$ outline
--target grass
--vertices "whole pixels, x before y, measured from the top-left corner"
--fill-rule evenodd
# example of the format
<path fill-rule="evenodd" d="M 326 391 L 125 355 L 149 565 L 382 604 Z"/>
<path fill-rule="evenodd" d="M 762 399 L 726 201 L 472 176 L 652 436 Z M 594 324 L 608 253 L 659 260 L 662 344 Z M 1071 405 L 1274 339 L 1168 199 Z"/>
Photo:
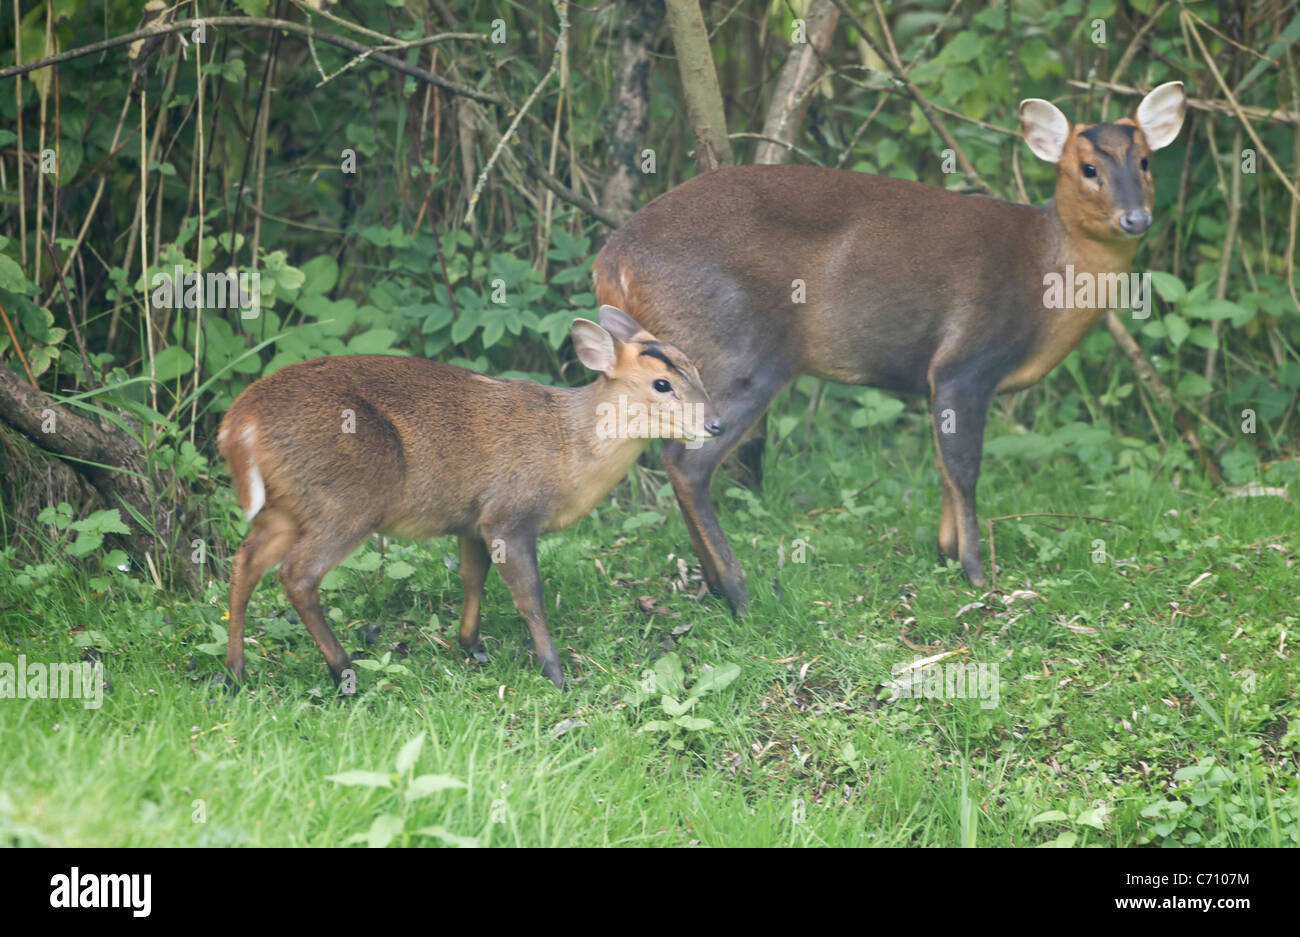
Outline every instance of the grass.
<path fill-rule="evenodd" d="M 897 428 L 811 429 L 770 449 L 766 489 L 755 495 L 720 475 L 714 488 L 724 525 L 747 573 L 752 613 L 739 621 L 680 572 L 677 557 L 694 566 L 686 530 L 660 473 L 644 469 L 587 519 L 543 541 L 540 557 L 551 627 L 573 685 L 559 693 L 539 674 L 504 585 L 490 577 L 483 621 L 492 663 L 471 666 L 454 647 L 460 593 L 451 540 L 363 548 L 322 597 L 348 650 L 365 653 L 356 698 L 338 701 L 321 658 L 269 576 L 251 603 L 250 683 L 233 697 L 220 686 L 225 581 L 212 582 L 202 599 L 166 595 L 122 574 L 106 580 L 57 561 L 34 583 L 0 572 L 0 660 L 73 661 L 93 646 L 112 685 L 98 711 L 73 700 L 0 702 L 0 842 L 81 846 L 393 844 L 755 846 L 782 845 L 1296 845 L 1300 831 L 1300 726 L 1293 647 L 1300 622 L 1295 505 L 1280 496 L 1231 497 L 1187 466 L 1139 459 L 1119 440 L 1044 458 L 987 455 L 979 493 L 981 518 L 1037 511 L 1097 515 L 1119 523 L 1029 517 L 997 522 L 998 591 L 986 596 L 934 559 L 939 489 L 923 418 L 913 411 Z M 967 645 L 959 659 L 998 667 L 997 706 L 970 699 L 880 699 L 892 667 Z M 673 721 L 695 680 L 734 663 L 736 679 L 698 694 L 686 720 Z M 1013 433 L 995 412 L 989 438 Z"/>

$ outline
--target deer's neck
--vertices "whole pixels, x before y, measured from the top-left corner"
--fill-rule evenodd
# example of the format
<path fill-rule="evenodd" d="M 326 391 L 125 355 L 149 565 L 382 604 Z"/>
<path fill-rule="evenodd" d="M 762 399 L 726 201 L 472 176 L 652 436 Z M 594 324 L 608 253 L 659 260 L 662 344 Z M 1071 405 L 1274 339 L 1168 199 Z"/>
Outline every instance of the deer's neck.
<path fill-rule="evenodd" d="M 552 513 L 547 530 L 561 529 L 584 515 L 624 477 L 649 443 L 649 438 L 628 436 L 629 429 L 637 429 L 630 421 L 629 406 L 624 398 L 622 404 L 606 378 L 600 378 L 593 384 L 577 388 L 556 388 L 554 397 L 557 413 L 558 432 L 563 436 L 563 450 L 567 456 L 567 470 L 560 481 L 563 491 L 561 502 Z"/>

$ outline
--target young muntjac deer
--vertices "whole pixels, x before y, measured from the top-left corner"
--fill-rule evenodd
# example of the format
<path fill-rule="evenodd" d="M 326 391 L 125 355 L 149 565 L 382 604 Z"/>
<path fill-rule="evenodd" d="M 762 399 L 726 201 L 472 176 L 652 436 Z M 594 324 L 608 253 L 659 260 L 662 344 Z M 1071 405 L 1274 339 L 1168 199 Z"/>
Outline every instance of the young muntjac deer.
<path fill-rule="evenodd" d="M 723 428 L 692 364 L 678 348 L 657 339 L 622 311 L 605 305 L 600 311 L 601 325 L 577 318 L 570 333 L 579 360 L 602 375 L 593 383 L 579 388 L 548 387 L 526 380 L 497 379 L 462 368 L 418 358 L 377 355 L 320 358 L 282 368 L 250 385 L 228 409 L 217 438 L 251 529 L 234 557 L 229 589 L 229 639 L 226 664 L 232 679 L 243 680 L 246 604 L 258 581 L 279 561 L 283 589 L 339 681 L 351 662 L 323 617 L 317 590 L 323 577 L 373 533 L 418 538 L 457 535 L 464 596 L 458 643 L 480 662 L 488 661 L 478 632 L 483 584 L 494 561 L 527 624 L 545 676 L 562 687 L 562 668 L 546 626 L 536 552 L 536 537 L 568 526 L 586 514 L 623 477 L 653 437 L 692 441 L 722 434 Z"/>
<path fill-rule="evenodd" d="M 720 443 L 695 452 L 671 442 L 663 447 L 666 466 L 707 581 L 739 614 L 748 605 L 742 570 L 719 525 L 709 494 L 711 476 L 783 387 L 800 374 L 930 396 L 942 497 L 938 542 L 941 556 L 959 560 L 972 583 L 985 583 L 974 503 L 986 413 L 993 394 L 1030 387 L 1067 355 L 1115 302 L 1055 302 L 1048 282 L 1065 283 L 1071 301 L 1079 280 L 1125 285 L 1139 236 L 1151 225 L 1154 193 L 1149 156 L 1176 139 L 1186 105 L 1181 83 L 1170 82 L 1145 95 L 1130 118 L 1088 126 L 1074 125 L 1053 104 L 1037 98 L 1022 102 L 1019 114 L 1023 136 L 1035 155 L 1057 166 L 1055 198 L 1038 207 L 955 193 L 930 185 L 843 170 L 791 165 L 742 166 L 703 173 L 650 202 L 613 233 L 595 260 L 596 298 L 623 308 L 663 339 L 673 341 L 690 355 L 717 401 L 727 430 Z"/>

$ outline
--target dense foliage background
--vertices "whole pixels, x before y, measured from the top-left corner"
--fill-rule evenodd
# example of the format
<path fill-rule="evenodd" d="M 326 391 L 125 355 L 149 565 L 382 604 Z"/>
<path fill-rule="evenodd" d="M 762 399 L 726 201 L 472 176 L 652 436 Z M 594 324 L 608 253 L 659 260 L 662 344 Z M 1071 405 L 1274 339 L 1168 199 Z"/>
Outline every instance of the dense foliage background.
<path fill-rule="evenodd" d="M 300 34 L 254 26 L 210 25 L 201 44 L 190 30 L 169 33 L 146 52 L 121 46 L 7 80 L 0 102 L 0 299 L 8 319 L 0 350 L 8 366 L 136 438 L 187 534 L 219 544 L 223 512 L 200 510 L 210 486 L 211 437 L 223 409 L 250 380 L 289 362 L 327 353 L 401 351 L 547 380 L 582 380 L 565 345 L 571 317 L 593 307 L 588 268 L 607 227 L 540 184 L 538 167 L 597 204 L 608 180 L 633 159 L 631 188 L 605 209 L 617 217 L 694 173 L 693 146 L 662 6 L 650 0 L 597 5 L 349 0 L 337 6 L 274 0 L 179 5 L 174 16 L 253 16 L 288 20 L 378 47 L 449 32 L 451 36 L 391 54 L 492 100 L 478 102 Z M 1300 12 L 1286 2 L 1170 4 L 1153 2 L 975 3 L 918 2 L 852 6 L 873 33 L 871 45 L 841 16 L 788 158 L 962 187 L 971 179 L 945 165 L 945 145 L 872 48 L 896 48 L 912 84 L 933 106 L 990 191 L 1040 201 L 1052 194 L 1053 168 L 1032 158 L 1012 130 L 1021 97 L 1050 97 L 1078 121 L 1120 116 L 1136 104 L 1136 89 L 1179 78 L 1195 101 L 1179 143 L 1156 155 L 1157 222 L 1142 244 L 1137 269 L 1157 271 L 1158 314 L 1127 324 L 1175 400 L 1154 399 L 1100 328 L 1044 385 L 1003 403 L 1005 415 L 1030 432 L 989 440 L 992 452 L 1039 457 L 1068 449 L 1085 462 L 1140 470 L 1193 458 L 1234 484 L 1273 479 L 1267 469 L 1294 441 L 1300 322 L 1294 268 L 1300 98 L 1295 61 Z M 737 160 L 748 160 L 807 2 L 703 3 Z M 138 5 L 58 0 L 0 19 L 0 61 L 29 60 L 135 30 Z M 145 277 L 180 266 L 187 271 L 237 268 L 262 272 L 262 314 L 253 320 L 187 310 L 144 313 Z M 30 556 L 28 525 L 43 506 L 86 496 L 10 432 L 2 491 L 10 547 Z M 795 443 L 823 394 L 849 403 L 821 408 L 818 418 L 859 430 L 896 419 L 904 405 L 879 393 L 803 380 L 780 405 L 772 433 Z M 614 139 L 627 49 L 644 48 L 648 123 L 640 140 Z M 1240 431 L 1245 408 L 1258 414 L 1255 433 Z M 498 143 L 526 100 L 531 104 L 502 146 Z M 563 13 L 568 47 L 555 54 Z"/>

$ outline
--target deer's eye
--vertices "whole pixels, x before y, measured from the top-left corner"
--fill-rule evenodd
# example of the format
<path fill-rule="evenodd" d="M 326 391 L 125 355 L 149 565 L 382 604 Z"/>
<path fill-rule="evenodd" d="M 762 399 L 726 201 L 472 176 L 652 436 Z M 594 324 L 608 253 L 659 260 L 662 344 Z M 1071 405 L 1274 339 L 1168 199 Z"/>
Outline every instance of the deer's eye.
<path fill-rule="evenodd" d="M 660 393 L 668 393 L 672 391 L 672 386 L 668 380 L 660 378 L 655 380 L 652 385 L 654 390 Z"/>
<path fill-rule="evenodd" d="M 1093 164 L 1087 163 L 1081 163 L 1081 169 L 1082 173 L 1085 178 L 1095 178 L 1097 175 L 1097 169 Z"/>
<path fill-rule="evenodd" d="M 1149 159 L 1144 157 L 1141 161 L 1141 169 L 1144 171 L 1148 171 L 1149 163 Z"/>

